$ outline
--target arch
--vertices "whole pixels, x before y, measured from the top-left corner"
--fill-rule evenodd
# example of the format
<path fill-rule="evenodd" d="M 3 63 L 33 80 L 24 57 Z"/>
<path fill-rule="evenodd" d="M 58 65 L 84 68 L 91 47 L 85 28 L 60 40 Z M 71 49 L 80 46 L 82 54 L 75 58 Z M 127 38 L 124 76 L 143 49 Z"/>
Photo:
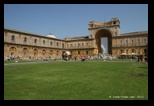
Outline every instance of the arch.
<path fill-rule="evenodd" d="M 131 48 L 131 53 L 136 53 L 136 49 L 135 48 Z"/>
<path fill-rule="evenodd" d="M 16 54 L 17 50 L 16 47 L 12 46 L 9 48 L 9 56 L 14 57 L 12 58 L 16 57 L 17 53 Z"/>
<path fill-rule="evenodd" d="M 50 52 L 49 56 L 50 55 L 51 58 L 53 54 L 53 50 L 51 48 Z"/>
<path fill-rule="evenodd" d="M 95 33 L 96 44 L 98 49 L 98 53 L 102 53 L 103 52 L 101 46 L 101 38 L 103 37 L 107 37 L 107 44 L 108 48 L 107 52 L 108 54 L 112 54 L 112 40 L 113 32 L 109 29 L 101 28 L 103 29 L 98 29 Z"/>
<path fill-rule="evenodd" d="M 33 51 L 33 57 L 34 59 L 38 58 L 38 49 L 34 48 Z"/>
<path fill-rule="evenodd" d="M 22 58 L 28 58 L 29 54 L 29 52 L 27 48 L 23 48 L 22 51 Z"/>
<path fill-rule="evenodd" d="M 43 48 L 42 53 L 45 54 L 46 52 L 45 48 L 44 50 Z"/>
<path fill-rule="evenodd" d="M 126 47 L 125 52 L 128 56 L 129 52 L 129 49 L 127 48 Z"/>
<path fill-rule="evenodd" d="M 119 48 L 117 51 L 119 56 L 120 55 L 124 55 L 121 53 L 125 53 L 125 49 L 124 48 Z"/>
<path fill-rule="evenodd" d="M 106 30 L 110 32 L 113 37 L 114 34 L 113 33 L 110 29 L 104 28 L 99 28 L 101 29 L 97 29 L 94 34 L 95 36 L 97 32 L 102 30 Z"/>

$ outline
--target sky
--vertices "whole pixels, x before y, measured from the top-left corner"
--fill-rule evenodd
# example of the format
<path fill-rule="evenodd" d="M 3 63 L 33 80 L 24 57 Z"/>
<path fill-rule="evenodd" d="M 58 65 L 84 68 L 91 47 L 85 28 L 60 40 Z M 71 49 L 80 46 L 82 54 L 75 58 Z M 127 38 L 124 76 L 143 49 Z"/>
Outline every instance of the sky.
<path fill-rule="evenodd" d="M 73 37 L 84 36 L 88 36 L 88 25 L 90 21 L 102 22 L 106 22 L 111 20 L 111 19 L 117 17 L 120 21 L 120 32 L 121 34 L 126 33 L 140 31 L 148 31 L 148 4 L 4 4 L 4 28 L 9 28 L 26 32 L 42 35 L 47 36 L 50 32 L 58 38 Z"/>

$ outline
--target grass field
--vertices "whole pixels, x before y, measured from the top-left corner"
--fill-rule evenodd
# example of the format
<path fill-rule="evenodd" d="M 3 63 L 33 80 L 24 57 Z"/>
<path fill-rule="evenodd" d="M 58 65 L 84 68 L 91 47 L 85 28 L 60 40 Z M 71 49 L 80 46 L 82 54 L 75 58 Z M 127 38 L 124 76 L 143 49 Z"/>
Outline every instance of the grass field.
<path fill-rule="evenodd" d="M 129 62 L 129 59 L 127 62 L 123 62 L 116 60 L 117 62 L 88 61 L 84 62 L 49 62 L 42 64 L 43 63 L 33 64 L 24 64 L 18 65 L 18 63 L 15 65 L 10 65 L 4 66 L 4 100 L 148 100 L 148 68 L 145 67 L 145 64 L 137 62 Z"/>

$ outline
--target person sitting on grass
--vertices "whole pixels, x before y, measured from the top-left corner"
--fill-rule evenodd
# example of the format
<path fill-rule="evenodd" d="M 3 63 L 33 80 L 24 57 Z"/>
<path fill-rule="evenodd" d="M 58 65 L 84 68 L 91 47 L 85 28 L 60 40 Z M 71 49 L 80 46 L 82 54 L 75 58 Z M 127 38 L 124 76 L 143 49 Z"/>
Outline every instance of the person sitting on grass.
<path fill-rule="evenodd" d="M 81 61 L 85 61 L 85 57 L 83 55 L 81 58 Z"/>

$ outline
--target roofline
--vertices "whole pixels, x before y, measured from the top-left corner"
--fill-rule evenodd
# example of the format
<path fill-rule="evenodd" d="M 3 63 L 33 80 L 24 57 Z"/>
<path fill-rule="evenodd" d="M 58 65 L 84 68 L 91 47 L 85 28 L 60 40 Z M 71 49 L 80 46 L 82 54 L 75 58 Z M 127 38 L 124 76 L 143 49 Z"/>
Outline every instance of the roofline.
<path fill-rule="evenodd" d="M 18 32 L 31 35 L 43 37 L 50 38 L 52 37 L 49 37 L 45 35 L 36 34 L 28 32 L 18 30 L 9 28 L 4 28 L 4 30 L 10 30 L 8 31 Z M 60 40 L 65 41 L 65 40 L 57 38 L 51 38 L 56 40 Z"/>
<path fill-rule="evenodd" d="M 71 37 L 74 38 L 85 38 L 89 36 L 87 35 L 88 36 L 83 36 Z"/>
<path fill-rule="evenodd" d="M 135 31 L 135 32 L 123 33 L 119 35 L 131 34 L 137 34 L 144 33 L 148 33 L 148 31 Z"/>

